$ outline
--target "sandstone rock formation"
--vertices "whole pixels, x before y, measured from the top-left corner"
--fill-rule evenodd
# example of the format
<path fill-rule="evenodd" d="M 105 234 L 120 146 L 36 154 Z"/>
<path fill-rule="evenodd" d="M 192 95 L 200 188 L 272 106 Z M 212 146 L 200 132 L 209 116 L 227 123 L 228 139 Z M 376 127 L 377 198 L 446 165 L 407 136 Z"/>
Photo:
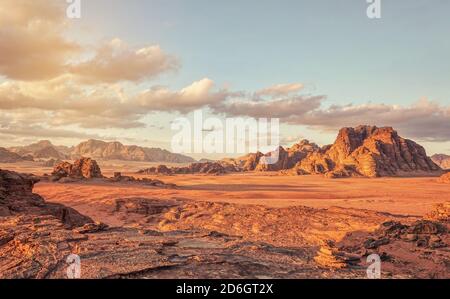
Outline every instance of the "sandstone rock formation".
<path fill-rule="evenodd" d="M 301 140 L 299 143 L 295 144 L 291 147 L 286 149 L 281 146 L 274 151 L 266 154 L 259 152 L 249 154 L 239 158 L 231 159 L 223 159 L 222 162 L 234 165 L 243 171 L 279 171 L 293 168 L 298 162 L 305 158 L 308 154 L 320 151 L 320 148 L 315 143 L 311 143 L 307 140 Z M 268 163 L 267 160 L 275 158 L 276 163 Z"/>
<path fill-rule="evenodd" d="M 27 145 L 29 146 L 15 147 L 9 148 L 9 150 L 18 154 L 22 156 L 29 155 L 36 159 L 58 159 L 63 160 L 68 158 L 68 152 L 70 152 L 70 148 L 63 146 L 54 146 L 50 141 L 44 140 L 33 144 Z"/>
<path fill-rule="evenodd" d="M 436 154 L 431 157 L 431 158 L 433 161 L 434 162 L 443 169 L 449 169 L 450 171 L 450 155 L 440 154 Z"/>
<path fill-rule="evenodd" d="M 138 171 L 139 174 L 160 175 L 172 175 L 174 174 L 172 168 L 168 167 L 165 165 L 158 165 L 160 166 L 152 167 L 144 169 Z"/>
<path fill-rule="evenodd" d="M 273 163 L 265 163 L 261 159 L 255 169 L 257 171 L 279 171 L 293 168 L 297 163 L 307 157 L 307 155 L 312 153 L 319 152 L 320 148 L 315 144 L 311 143 L 307 140 L 303 140 L 296 144 L 290 148 L 286 149 L 280 146 L 276 152 L 267 154 L 266 153 L 265 157 L 278 157 L 277 162 L 272 164 Z"/>
<path fill-rule="evenodd" d="M 246 155 L 240 158 L 226 159 L 216 162 L 194 163 L 187 167 L 176 167 L 168 168 L 164 166 L 154 167 L 140 171 L 140 173 L 155 174 L 188 174 L 195 173 L 220 174 L 243 171 L 279 171 L 284 174 L 304 175 L 309 174 L 322 174 L 329 178 L 339 178 L 355 176 L 373 177 L 392 176 L 440 175 L 443 171 L 427 156 L 424 148 L 413 141 L 400 137 L 395 130 L 389 127 L 380 128 L 373 126 L 360 126 L 355 128 L 345 128 L 341 129 L 334 144 L 322 147 L 304 140 L 286 149 L 280 146 L 275 152 L 264 154 L 259 152 Z M 275 163 L 266 163 L 270 157 L 277 157 Z"/>
<path fill-rule="evenodd" d="M 103 178 L 100 168 L 95 160 L 88 158 L 82 158 L 77 160 L 72 164 L 68 162 L 63 162 L 55 166 L 51 176 L 57 180 L 67 177 L 77 179 L 82 179 Z"/>
<path fill-rule="evenodd" d="M 50 141 L 45 140 L 26 146 L 11 147 L 8 150 L 21 156 L 28 155 L 36 159 L 53 159 L 57 160 L 78 159 L 82 157 L 89 157 L 95 159 L 114 160 L 137 161 L 159 162 L 182 163 L 187 163 L 196 162 L 193 158 L 186 156 L 172 153 L 168 151 L 157 148 L 149 148 L 132 145 L 128 146 L 124 145 L 119 142 L 107 142 L 96 140 L 89 140 L 74 147 L 60 146 L 55 146 Z"/>
<path fill-rule="evenodd" d="M 4 148 L 0 147 L 0 163 L 14 163 L 22 161 L 32 161 L 33 159 L 32 157 L 22 156 L 16 153 L 10 151 Z"/>
<path fill-rule="evenodd" d="M 93 221 L 90 218 L 82 215 L 70 208 L 58 204 L 46 203 L 43 198 L 36 194 L 32 194 L 32 189 L 35 183 L 37 183 L 39 179 L 31 175 L 20 174 L 13 172 L 4 170 L 0 170 L 0 217 L 25 215 L 30 216 L 37 216 L 50 215 L 60 220 L 65 226 L 70 228 L 80 226 Z"/>
<path fill-rule="evenodd" d="M 124 176 L 119 172 L 114 172 L 114 177 L 107 179 L 110 182 L 119 183 L 134 183 L 163 188 L 174 188 L 177 186 L 174 184 L 168 184 L 156 179 L 152 179 L 146 178 L 138 179 L 134 177 L 130 176 Z"/>
<path fill-rule="evenodd" d="M 361 256 L 356 254 L 350 254 L 340 250 L 335 247 L 335 242 L 330 240 L 326 240 L 328 241 L 324 241 L 316 255 L 314 259 L 318 264 L 324 267 L 334 269 L 336 268 L 341 269 L 349 267 L 356 266 L 361 260 Z"/>
<path fill-rule="evenodd" d="M 264 155 L 263 153 L 259 152 L 255 153 L 251 153 L 239 158 L 227 158 L 222 160 L 222 162 L 230 165 L 234 165 L 235 167 L 240 169 L 243 171 L 254 171 L 258 165 L 260 160 Z"/>
<path fill-rule="evenodd" d="M 318 151 L 308 154 L 306 158 L 301 160 L 295 167 L 296 171 L 302 171 L 311 174 L 324 174 L 329 177 L 337 177 L 360 176 L 370 177 L 416 175 L 438 175 L 442 170 L 427 156 L 423 147 L 412 141 L 399 136 L 395 130 L 389 127 L 379 128 L 372 126 L 360 126 L 355 128 L 347 128 L 341 129 L 337 138 L 334 144 L 324 150 Z"/>
<path fill-rule="evenodd" d="M 76 159 L 83 157 L 89 157 L 94 159 L 113 160 L 138 161 L 158 162 L 185 163 L 194 162 L 194 159 L 180 154 L 175 154 L 168 151 L 156 148 L 149 148 L 132 145 L 130 147 L 119 142 L 107 142 L 96 140 L 90 140 L 81 143 L 75 147 L 71 153 L 71 158 Z"/>
<path fill-rule="evenodd" d="M 450 183 L 450 172 L 448 173 L 447 173 L 441 176 L 438 180 L 438 182 L 445 183 Z"/>
<path fill-rule="evenodd" d="M 259 153 L 249 154 L 243 157 L 235 159 L 224 159 L 223 162 L 232 164 L 244 171 L 280 171 L 284 174 L 302 175 L 307 174 L 322 174 L 330 178 L 337 178 L 355 176 L 375 177 L 392 176 L 439 175 L 443 171 L 426 154 L 425 149 L 413 141 L 400 137 L 394 129 L 389 127 L 380 128 L 373 126 L 361 126 L 354 128 L 345 128 L 341 129 L 334 144 L 325 146 L 321 148 L 315 144 L 305 140 L 287 149 L 280 146 L 275 152 L 266 154 Z M 264 163 L 269 156 L 278 156 L 276 163 Z"/>
<path fill-rule="evenodd" d="M 152 167 L 138 171 L 138 173 L 143 174 L 148 174 L 153 175 L 160 174 L 164 175 L 185 174 L 199 174 L 218 175 L 241 171 L 236 166 L 223 162 L 206 162 L 204 163 L 193 163 L 188 166 L 182 167 L 169 167 L 162 165 L 156 167 Z"/>
<path fill-rule="evenodd" d="M 438 172 L 440 168 L 426 156 L 426 152 L 421 146 L 410 140 L 404 139 L 398 135 L 396 131 L 388 127 L 382 128 L 378 128 L 374 126 L 362 126 L 354 128 L 345 128 L 341 130 L 334 144 L 327 150 L 323 153 L 317 153 L 310 155 L 296 167 L 311 173 L 324 173 L 332 177 L 344 177 L 352 175 L 358 175 L 370 177 L 404 175 L 413 173 L 417 174 Z"/>
<path fill-rule="evenodd" d="M 45 167 L 52 167 L 52 168 L 58 165 L 63 163 L 64 162 L 58 159 L 49 159 L 49 160 L 42 162 L 42 166 Z"/>
<path fill-rule="evenodd" d="M 445 261 L 450 257 L 447 249 L 450 244 L 450 239 L 448 233 L 448 226 L 440 222 L 430 221 L 421 219 L 409 224 L 403 224 L 397 221 L 388 221 L 383 223 L 374 231 L 369 233 L 361 232 L 353 232 L 348 234 L 338 242 L 329 242 L 319 248 L 315 260 L 319 264 L 327 268 L 351 268 L 355 266 L 367 268 L 366 258 L 370 255 L 376 254 L 381 258 L 382 264 L 383 277 L 394 272 L 402 272 L 404 277 L 447 277 L 441 271 L 446 272 L 448 267 Z M 428 273 L 417 273 L 423 271 L 418 269 L 427 269 Z"/>
<path fill-rule="evenodd" d="M 450 222 L 450 201 L 440 204 L 438 204 L 435 209 L 426 216 L 425 219 L 436 221 L 449 222 Z"/>

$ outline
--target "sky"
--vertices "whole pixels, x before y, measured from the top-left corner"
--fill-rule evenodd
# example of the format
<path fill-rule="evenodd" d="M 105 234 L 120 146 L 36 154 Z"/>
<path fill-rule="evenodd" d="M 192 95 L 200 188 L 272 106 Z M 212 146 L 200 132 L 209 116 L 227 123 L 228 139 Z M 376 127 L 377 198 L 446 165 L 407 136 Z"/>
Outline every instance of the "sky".
<path fill-rule="evenodd" d="M 295 0 L 291 1 L 247 0 L 210 1 L 196 0 L 81 0 L 81 19 L 68 19 L 65 14 L 66 0 L 0 0 L 0 136 L 3 146 L 19 145 L 42 139 L 49 139 L 58 144 L 72 145 L 89 138 L 121 141 L 127 143 L 171 149 L 170 141 L 174 134 L 170 127 L 173 120 L 183 115 L 191 119 L 193 110 L 202 109 L 206 116 L 224 117 L 280 117 L 282 141 L 287 144 L 305 137 L 322 145 L 334 142 L 338 128 L 363 124 L 395 127 L 400 135 L 414 140 L 425 146 L 429 154 L 450 152 L 450 17 L 450 2 L 445 0 L 381 0 L 381 19 L 368 19 L 366 12 L 368 5 L 365 0 Z"/>

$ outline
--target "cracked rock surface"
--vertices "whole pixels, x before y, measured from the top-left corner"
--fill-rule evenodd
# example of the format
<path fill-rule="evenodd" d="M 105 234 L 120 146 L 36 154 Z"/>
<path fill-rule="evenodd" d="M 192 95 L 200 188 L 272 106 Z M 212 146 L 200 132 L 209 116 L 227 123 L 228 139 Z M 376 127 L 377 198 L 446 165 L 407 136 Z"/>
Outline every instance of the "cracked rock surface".
<path fill-rule="evenodd" d="M 110 216 L 128 219 L 123 226 L 114 227 L 79 213 L 75 210 L 59 204 L 49 203 L 32 191 L 36 177 L 0 170 L 0 278 L 67 278 L 67 256 L 77 254 L 81 260 L 81 278 L 365 278 L 367 265 L 364 261 L 369 254 L 376 253 L 383 259 L 382 274 L 386 277 L 449 278 L 448 220 L 439 206 L 435 218 L 425 220 L 418 217 L 399 216 L 371 211 L 339 208 L 317 209 L 304 207 L 272 208 L 262 206 L 204 202 L 185 200 L 161 200 L 153 198 L 118 198 L 109 209 Z"/>

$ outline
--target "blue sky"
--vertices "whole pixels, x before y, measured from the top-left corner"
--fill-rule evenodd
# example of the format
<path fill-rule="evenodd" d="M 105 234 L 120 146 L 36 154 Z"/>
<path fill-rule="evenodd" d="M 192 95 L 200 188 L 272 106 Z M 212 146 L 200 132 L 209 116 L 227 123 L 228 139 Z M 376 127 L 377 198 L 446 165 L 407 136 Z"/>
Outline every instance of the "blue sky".
<path fill-rule="evenodd" d="M 231 84 L 236 89 L 255 90 L 279 82 L 301 81 L 309 90 L 327 95 L 330 102 L 340 102 L 392 101 L 396 103 L 410 103 L 424 96 L 443 102 L 450 100 L 450 60 L 448 56 L 450 52 L 450 2 L 443 0 L 382 0 L 382 20 L 369 20 L 365 13 L 367 6 L 365 0 L 327 1 L 292 1 L 246 0 L 242 1 L 164 0 L 133 0 L 129 1 L 111 0 L 92 0 L 83 2 L 83 19 L 79 21 L 86 26 L 92 26 L 102 38 L 119 36 L 134 44 L 157 43 L 168 52 L 178 56 L 183 64 L 178 74 L 158 81 L 176 87 L 182 87 L 199 78 L 208 77 L 218 82 Z"/>

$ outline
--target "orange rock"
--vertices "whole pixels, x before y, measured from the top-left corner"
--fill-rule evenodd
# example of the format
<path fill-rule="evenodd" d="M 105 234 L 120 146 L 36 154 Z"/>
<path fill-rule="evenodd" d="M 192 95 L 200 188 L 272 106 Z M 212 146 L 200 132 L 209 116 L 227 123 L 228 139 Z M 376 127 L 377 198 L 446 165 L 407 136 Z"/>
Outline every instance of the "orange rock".
<path fill-rule="evenodd" d="M 442 170 L 427 156 L 424 148 L 413 141 L 400 137 L 394 129 L 390 127 L 379 128 L 375 126 L 361 126 L 354 128 L 345 128 L 341 129 L 334 144 L 324 151 L 312 153 L 295 166 L 309 173 L 323 173 L 330 177 L 361 176 L 371 177 L 392 176 L 438 173 Z"/>
<path fill-rule="evenodd" d="M 450 172 L 448 173 L 447 173 L 442 176 L 438 179 L 438 182 L 445 183 L 450 183 Z"/>
<path fill-rule="evenodd" d="M 88 178 L 86 179 L 95 178 L 103 178 L 100 168 L 95 160 L 88 158 L 81 158 L 72 164 L 68 162 L 63 162 L 55 166 L 52 175 L 58 178 L 66 177 L 77 178 Z"/>

